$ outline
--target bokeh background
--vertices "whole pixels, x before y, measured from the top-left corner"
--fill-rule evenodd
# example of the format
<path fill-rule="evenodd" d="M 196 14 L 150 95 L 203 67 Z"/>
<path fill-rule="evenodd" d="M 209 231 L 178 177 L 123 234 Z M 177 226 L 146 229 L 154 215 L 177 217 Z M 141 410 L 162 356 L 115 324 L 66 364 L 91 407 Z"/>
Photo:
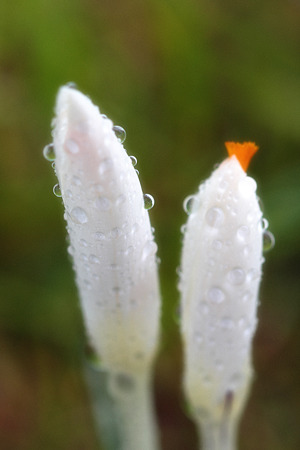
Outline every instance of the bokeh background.
<path fill-rule="evenodd" d="M 42 158 L 42 147 L 51 141 L 50 128 L 57 89 L 71 80 L 117 123 L 127 130 L 126 149 L 137 157 L 143 190 L 154 195 L 156 204 L 150 215 L 159 247 L 162 299 L 162 342 L 155 370 L 156 405 L 164 450 L 195 450 L 197 446 L 195 430 L 186 413 L 181 389 L 182 353 L 176 318 L 178 300 L 176 268 L 179 264 L 181 241 L 180 227 L 186 219 L 181 203 L 225 156 L 224 140 L 253 140 L 261 147 L 248 172 L 256 179 L 270 228 L 276 236 L 276 246 L 266 257 L 259 312 L 259 323 L 253 349 L 256 374 L 250 398 L 240 426 L 239 446 L 240 450 L 298 450 L 300 446 L 300 295 L 299 291 L 300 241 L 300 0 L 254 0 L 250 2 L 220 0 L 0 0 L 0 133 L 1 147 L 0 170 L 1 201 L 0 306 L 0 448 L 6 450 L 100 450 L 82 372 L 84 339 L 83 327 L 70 263 L 67 257 L 62 204 L 51 192 L 56 180 L 50 164 Z"/>

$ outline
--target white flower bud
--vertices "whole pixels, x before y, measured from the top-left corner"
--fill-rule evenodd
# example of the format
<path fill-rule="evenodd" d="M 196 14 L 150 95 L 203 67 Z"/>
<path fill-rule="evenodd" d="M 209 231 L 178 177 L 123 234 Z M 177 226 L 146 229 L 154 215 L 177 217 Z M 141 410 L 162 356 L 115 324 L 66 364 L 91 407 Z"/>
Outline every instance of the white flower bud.
<path fill-rule="evenodd" d="M 102 365 L 112 372 L 131 373 L 145 372 L 151 364 L 157 346 L 159 318 L 159 294 L 156 257 L 157 247 L 153 238 L 148 213 L 144 206 L 144 198 L 138 177 L 131 160 L 114 131 L 112 122 L 100 113 L 98 108 L 85 96 L 76 90 L 66 86 L 60 89 L 57 99 L 54 135 L 55 165 L 65 209 L 65 216 L 70 239 L 70 252 L 73 258 L 76 277 L 86 327 L 91 343 L 101 358 Z M 148 196 L 146 200 L 152 202 L 152 197 Z M 116 127 L 116 133 L 120 132 L 120 128 Z"/>
<path fill-rule="evenodd" d="M 256 182 L 246 174 L 242 167 L 246 168 L 250 156 L 247 152 L 254 153 L 257 148 L 252 143 L 242 144 L 227 143 L 228 152 L 233 148 L 232 155 L 224 161 L 200 187 L 198 192 L 188 203 L 189 217 L 185 228 L 181 267 L 181 277 L 180 282 L 182 317 L 182 332 L 185 350 L 185 389 L 197 420 L 202 423 L 216 424 L 224 422 L 224 415 L 230 414 L 233 420 L 238 417 L 245 401 L 252 373 L 251 362 L 251 343 L 257 321 L 256 315 L 262 260 L 262 215 L 256 194 Z"/>

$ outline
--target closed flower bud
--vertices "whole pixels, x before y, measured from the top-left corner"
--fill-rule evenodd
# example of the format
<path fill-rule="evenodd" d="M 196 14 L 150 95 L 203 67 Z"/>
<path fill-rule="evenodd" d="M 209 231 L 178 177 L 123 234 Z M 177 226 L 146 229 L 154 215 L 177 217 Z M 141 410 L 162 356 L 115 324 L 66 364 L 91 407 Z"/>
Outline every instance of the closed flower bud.
<path fill-rule="evenodd" d="M 263 231 L 262 214 L 256 194 L 256 182 L 245 173 L 250 158 L 257 148 L 253 143 L 236 144 L 232 143 L 225 143 L 230 155 L 199 188 L 199 192 L 185 203 L 189 216 L 185 229 L 181 265 L 181 275 L 180 284 L 182 316 L 182 331 L 185 353 L 185 371 L 184 386 L 196 420 L 200 424 L 203 436 L 204 448 L 226 450 L 234 446 L 225 442 L 234 441 L 235 424 L 242 410 L 247 394 L 252 374 L 251 355 L 251 342 L 256 328 L 257 318 L 258 293 L 261 276 Z"/>
<path fill-rule="evenodd" d="M 112 372 L 134 374 L 148 370 L 152 363 L 157 344 L 159 319 L 159 294 L 156 257 L 156 246 L 151 229 L 148 212 L 144 204 L 144 197 L 152 206 L 153 198 L 149 195 L 144 195 L 135 169 L 121 142 L 125 131 L 118 127 L 113 127 L 111 120 L 100 114 L 99 109 L 85 96 L 75 89 L 65 86 L 60 89 L 57 99 L 54 134 L 55 166 L 65 210 L 65 215 L 70 241 L 69 250 L 73 258 L 75 272 L 85 324 L 91 343 L 101 359 L 102 365 Z"/>

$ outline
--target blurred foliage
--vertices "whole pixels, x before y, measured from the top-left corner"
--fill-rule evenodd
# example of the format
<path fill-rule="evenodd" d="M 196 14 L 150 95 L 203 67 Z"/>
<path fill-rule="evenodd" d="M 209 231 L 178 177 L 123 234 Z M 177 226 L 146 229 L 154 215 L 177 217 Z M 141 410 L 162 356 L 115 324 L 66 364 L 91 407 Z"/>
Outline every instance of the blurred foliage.
<path fill-rule="evenodd" d="M 180 225 L 185 221 L 182 202 L 225 156 L 223 141 L 228 140 L 254 140 L 261 148 L 250 168 L 250 174 L 258 180 L 258 191 L 265 206 L 265 214 L 276 237 L 276 247 L 266 258 L 261 294 L 260 323 L 254 344 L 254 358 L 257 374 L 249 404 L 242 422 L 239 447 L 244 450 L 295 450 L 300 448 L 300 433 L 296 419 L 300 414 L 299 355 L 300 175 L 300 4 L 298 0 L 254 0 L 248 3 L 229 0 L 30 0 L 2 0 L 0 4 L 0 134 L 2 154 L 0 165 L 1 187 L 1 285 L 0 320 L 1 339 L 0 376 L 0 447 L 7 449 L 97 449 L 96 440 L 80 370 L 83 329 L 72 272 L 66 254 L 65 232 L 60 201 L 50 193 L 56 178 L 41 155 L 42 147 L 51 140 L 50 127 L 56 93 L 60 85 L 72 80 L 118 124 L 127 128 L 126 148 L 138 158 L 143 189 L 155 195 L 156 206 L 150 216 L 155 227 L 161 261 L 161 287 L 163 299 L 163 340 L 156 370 L 157 405 L 164 449 L 196 449 L 195 431 L 182 411 L 180 387 L 181 369 L 181 349 L 174 314 L 178 300 L 175 269 L 179 262 L 181 240 Z"/>

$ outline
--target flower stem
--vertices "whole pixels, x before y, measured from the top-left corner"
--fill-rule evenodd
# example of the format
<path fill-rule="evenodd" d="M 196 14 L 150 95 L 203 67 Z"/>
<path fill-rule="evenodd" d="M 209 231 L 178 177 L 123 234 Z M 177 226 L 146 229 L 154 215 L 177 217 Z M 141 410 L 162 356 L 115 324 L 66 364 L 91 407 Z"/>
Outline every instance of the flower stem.
<path fill-rule="evenodd" d="M 199 434 L 201 435 L 202 443 L 201 450 L 236 450 L 236 424 L 229 421 L 227 417 L 224 417 L 220 423 L 207 422 L 203 422 L 198 425 Z"/>
<path fill-rule="evenodd" d="M 157 429 L 154 416 L 149 377 L 148 374 L 139 374 L 134 376 L 122 374 L 111 374 L 109 389 L 113 399 L 118 425 L 120 432 L 121 450 L 158 450 L 159 446 L 158 441 Z"/>
<path fill-rule="evenodd" d="M 107 391 L 107 380 L 108 374 L 104 371 L 97 370 L 90 365 L 84 363 L 84 374 L 93 415 L 96 435 L 102 448 L 106 450 L 115 450 L 120 448 L 120 440 L 118 426 L 115 416 L 111 399 Z"/>

